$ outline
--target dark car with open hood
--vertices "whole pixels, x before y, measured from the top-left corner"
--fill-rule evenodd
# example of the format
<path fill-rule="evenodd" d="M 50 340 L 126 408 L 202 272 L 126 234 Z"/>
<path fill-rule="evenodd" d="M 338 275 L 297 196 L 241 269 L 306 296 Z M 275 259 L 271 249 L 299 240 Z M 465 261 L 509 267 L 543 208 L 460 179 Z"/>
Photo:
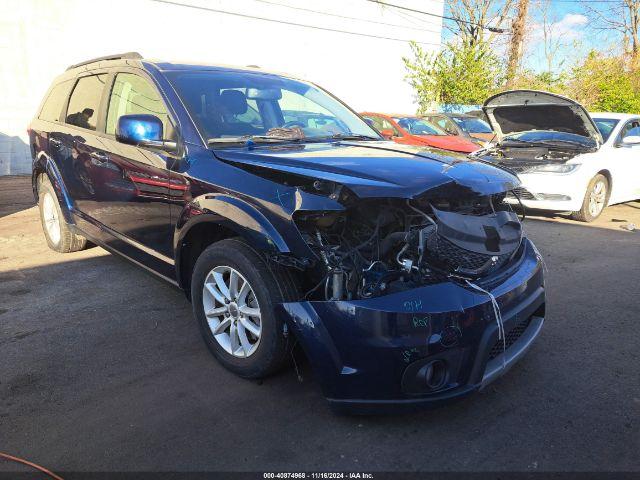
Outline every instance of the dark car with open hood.
<path fill-rule="evenodd" d="M 253 69 L 149 61 L 131 52 L 76 64 L 55 80 L 30 128 L 34 193 L 38 199 L 44 233 L 51 248 L 62 253 L 83 249 L 87 240 L 122 255 L 184 290 L 192 303 L 194 316 L 208 348 L 222 365 L 244 378 L 264 378 L 290 361 L 292 349 L 297 345 L 308 359 L 333 409 L 346 412 L 371 413 L 438 405 L 477 391 L 508 370 L 524 353 L 541 331 L 546 306 L 541 257 L 524 233 L 518 217 L 504 197 L 520 184 L 515 174 L 485 161 L 430 148 L 403 146 L 387 141 L 346 105 L 312 83 Z"/>

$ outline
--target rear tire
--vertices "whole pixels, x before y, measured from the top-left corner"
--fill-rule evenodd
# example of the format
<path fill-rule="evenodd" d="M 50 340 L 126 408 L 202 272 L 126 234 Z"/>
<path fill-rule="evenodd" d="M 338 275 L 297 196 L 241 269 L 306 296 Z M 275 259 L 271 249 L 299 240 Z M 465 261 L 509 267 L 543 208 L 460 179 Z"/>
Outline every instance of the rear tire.
<path fill-rule="evenodd" d="M 64 217 L 61 209 L 54 189 L 47 177 L 43 175 L 39 184 L 38 193 L 38 201 L 40 218 L 44 234 L 49 248 L 60 253 L 68 253 L 81 250 L 85 248 L 87 242 L 85 238 L 74 233 Z"/>
<path fill-rule="evenodd" d="M 244 378 L 261 378 L 274 373 L 284 365 L 291 350 L 291 334 L 286 331 L 284 322 L 274 314 L 275 304 L 296 299 L 297 290 L 289 273 L 277 266 L 269 267 L 264 258 L 243 241 L 238 239 L 227 239 L 215 243 L 206 248 L 197 259 L 192 276 L 191 287 L 192 309 L 206 344 L 211 352 L 224 367 Z"/>
<path fill-rule="evenodd" d="M 609 195 L 609 183 L 606 177 L 601 174 L 597 174 L 590 182 L 587 188 L 581 209 L 571 214 L 571 217 L 575 220 L 589 223 L 598 218 L 606 206 Z"/>

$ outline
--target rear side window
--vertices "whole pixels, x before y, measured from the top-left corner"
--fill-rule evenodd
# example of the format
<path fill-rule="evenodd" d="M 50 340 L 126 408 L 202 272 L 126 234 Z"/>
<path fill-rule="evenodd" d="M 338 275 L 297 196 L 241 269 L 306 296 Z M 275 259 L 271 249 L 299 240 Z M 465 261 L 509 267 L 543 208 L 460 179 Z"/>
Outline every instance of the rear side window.
<path fill-rule="evenodd" d="M 56 85 L 51 89 L 49 94 L 44 103 L 38 118 L 42 120 L 54 122 L 59 120 L 63 106 L 68 96 L 72 84 L 71 80 L 69 80 Z"/>
<path fill-rule="evenodd" d="M 92 130 L 96 130 L 98 117 L 98 113 L 102 92 L 107 79 L 107 74 L 102 74 L 79 78 L 77 83 L 71 95 L 67 110 L 66 123 L 72 125 Z"/>
<path fill-rule="evenodd" d="M 173 139 L 174 135 L 172 126 L 169 120 L 168 112 L 159 94 L 153 85 L 147 80 L 135 74 L 123 73 L 119 73 L 116 77 L 111 94 L 107 116 L 106 131 L 107 134 L 115 134 L 118 118 L 123 115 L 134 114 L 149 114 L 158 117 L 163 123 L 163 132 L 164 139 Z"/>

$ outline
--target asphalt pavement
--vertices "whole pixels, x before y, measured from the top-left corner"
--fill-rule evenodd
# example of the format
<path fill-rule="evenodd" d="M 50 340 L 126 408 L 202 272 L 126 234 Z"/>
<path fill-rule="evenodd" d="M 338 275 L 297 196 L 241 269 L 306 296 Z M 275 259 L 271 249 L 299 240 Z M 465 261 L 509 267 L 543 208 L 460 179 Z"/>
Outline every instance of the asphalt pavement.
<path fill-rule="evenodd" d="M 0 451 L 31 460 L 54 471 L 290 471 L 309 470 L 426 471 L 640 471 L 640 232 L 624 230 L 630 222 L 640 227 L 640 201 L 612 207 L 595 224 L 585 225 L 558 215 L 529 217 L 524 228 L 541 251 L 547 263 L 547 320 L 541 336 L 525 358 L 505 376 L 482 392 L 454 405 L 410 415 L 369 417 L 334 416 L 326 404 L 308 366 L 303 366 L 301 383 L 292 368 L 263 382 L 243 381 L 217 364 L 204 346 L 184 294 L 124 260 L 97 247 L 63 256 L 47 249 L 26 177 L 0 177 Z M 25 469 L 0 460 L 0 472 Z"/>

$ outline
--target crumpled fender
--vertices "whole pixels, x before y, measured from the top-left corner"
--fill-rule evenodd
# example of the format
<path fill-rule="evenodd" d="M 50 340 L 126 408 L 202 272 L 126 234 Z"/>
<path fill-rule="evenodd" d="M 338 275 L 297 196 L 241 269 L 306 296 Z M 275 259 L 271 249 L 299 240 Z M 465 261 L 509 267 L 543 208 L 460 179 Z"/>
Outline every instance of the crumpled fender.
<path fill-rule="evenodd" d="M 280 234 L 266 218 L 262 213 L 252 206 L 241 200 L 232 196 L 223 194 L 206 194 L 195 199 L 183 210 L 178 222 L 175 241 L 177 247 L 194 225 L 204 222 L 216 223 L 235 232 L 240 236 L 246 239 L 251 245 L 262 250 L 286 253 L 290 252 L 289 247 Z"/>

